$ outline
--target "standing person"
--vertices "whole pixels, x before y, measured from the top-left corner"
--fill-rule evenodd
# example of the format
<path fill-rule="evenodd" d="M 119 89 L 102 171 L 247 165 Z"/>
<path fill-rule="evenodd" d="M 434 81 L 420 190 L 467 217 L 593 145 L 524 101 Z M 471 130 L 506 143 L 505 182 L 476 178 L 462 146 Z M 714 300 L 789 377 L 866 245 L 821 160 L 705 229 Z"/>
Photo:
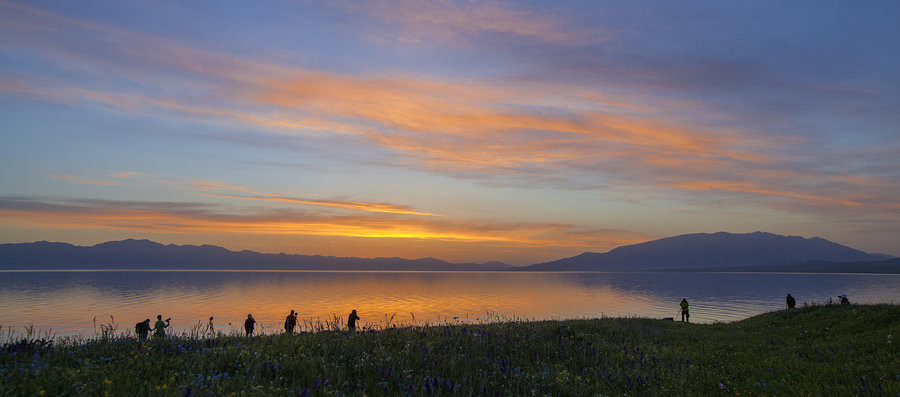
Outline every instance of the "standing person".
<path fill-rule="evenodd" d="M 208 335 L 213 336 L 215 335 L 215 333 L 213 321 L 213 316 L 210 316 L 208 325 L 207 330 Z"/>
<path fill-rule="evenodd" d="M 144 321 L 136 324 L 135 331 L 137 336 L 142 340 L 146 340 L 151 330 L 150 323 L 150 319 L 145 319 Z"/>
<path fill-rule="evenodd" d="M 355 310 L 354 308 L 348 317 L 348 330 L 351 331 L 355 331 L 356 327 L 356 323 L 360 320 L 360 318 L 357 314 L 356 308 Z"/>
<path fill-rule="evenodd" d="M 245 321 L 244 326 L 246 333 L 247 337 L 251 336 L 254 330 L 256 321 L 252 316 L 252 314 L 248 314 L 248 316 L 246 320 Z"/>
<path fill-rule="evenodd" d="M 290 334 L 292 334 L 297 323 L 297 316 L 294 310 L 291 310 L 290 314 L 287 316 L 285 322 L 284 327 L 285 329 L 285 333 Z"/>
<path fill-rule="evenodd" d="M 165 337 L 166 332 L 165 329 L 169 327 L 171 318 L 167 318 L 164 323 L 162 319 L 161 313 L 157 316 L 157 320 L 154 325 L 154 337 Z"/>
<path fill-rule="evenodd" d="M 681 311 L 681 318 L 682 322 L 689 322 L 689 316 L 690 318 L 689 310 L 689 306 L 688 301 L 684 297 L 680 303 Z"/>
<path fill-rule="evenodd" d="M 786 297 L 786 301 L 787 307 L 788 309 L 792 309 L 795 308 L 796 302 L 794 296 L 793 298 L 789 292 Z"/>

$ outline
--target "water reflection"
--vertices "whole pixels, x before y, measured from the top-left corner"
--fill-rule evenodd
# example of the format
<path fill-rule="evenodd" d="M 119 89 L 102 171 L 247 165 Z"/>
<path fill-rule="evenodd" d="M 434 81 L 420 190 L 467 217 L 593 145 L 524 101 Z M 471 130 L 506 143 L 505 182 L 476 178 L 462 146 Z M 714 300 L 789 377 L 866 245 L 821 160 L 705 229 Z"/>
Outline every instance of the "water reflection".
<path fill-rule="evenodd" d="M 277 332 L 291 308 L 299 312 L 300 326 L 309 329 L 309 323 L 339 317 L 345 318 L 352 308 L 359 311 L 363 325 L 385 325 L 388 318 L 396 313 L 395 322 L 489 321 L 490 313 L 528 319 L 553 319 L 610 316 L 674 317 L 678 312 L 678 303 L 683 296 L 691 302 L 693 322 L 731 321 L 783 307 L 785 294 L 791 292 L 799 302 L 820 301 L 846 293 L 855 303 L 900 302 L 900 276 L 886 275 L 675 273 L 377 272 L 250 272 L 104 271 L 96 272 L 3 272 L 0 282 L 0 323 L 4 335 L 10 327 L 20 334 L 26 324 L 59 335 L 92 335 L 95 331 L 94 319 L 105 324 L 113 315 L 120 331 L 131 330 L 136 322 L 161 314 L 172 319 L 174 330 L 185 330 L 213 315 L 218 329 L 237 329 L 248 313 L 252 313 L 265 333 Z"/>

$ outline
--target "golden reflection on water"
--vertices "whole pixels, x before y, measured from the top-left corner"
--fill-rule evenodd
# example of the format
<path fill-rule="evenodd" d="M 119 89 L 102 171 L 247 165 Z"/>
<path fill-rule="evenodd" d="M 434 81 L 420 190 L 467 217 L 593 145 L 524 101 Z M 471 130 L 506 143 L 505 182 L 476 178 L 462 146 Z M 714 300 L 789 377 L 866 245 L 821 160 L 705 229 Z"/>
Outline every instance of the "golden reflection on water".
<path fill-rule="evenodd" d="M 733 320 L 780 308 L 785 287 L 797 287 L 800 279 L 826 294 L 848 293 L 847 280 L 854 280 L 858 285 L 850 296 L 877 301 L 897 278 L 887 280 L 887 287 L 870 286 L 877 278 L 847 279 L 831 282 L 793 276 L 791 280 L 761 276 L 652 274 L 602 273 L 460 272 L 204 272 L 132 271 L 128 272 L 42 272 L 2 273 L 6 280 L 0 282 L 0 329 L 3 335 L 11 328 L 21 335 L 26 325 L 58 335 L 90 336 L 99 331 L 96 324 L 118 323 L 118 331 L 132 331 L 136 322 L 162 314 L 163 318 L 172 317 L 173 330 L 180 332 L 206 323 L 211 315 L 217 330 L 237 331 L 248 313 L 252 313 L 265 333 L 280 332 L 286 314 L 293 309 L 300 313 L 300 327 L 309 331 L 312 325 L 339 317 L 342 324 L 351 310 L 357 309 L 363 324 L 378 327 L 429 323 L 480 322 L 514 318 L 533 319 L 590 318 L 605 316 L 671 317 L 677 314 L 677 304 L 682 296 L 691 296 L 693 321 L 704 322 Z M 812 294 L 799 288 L 793 294 L 808 297 Z M 894 299 L 900 298 L 900 292 L 893 288 Z"/>
<path fill-rule="evenodd" d="M 176 329 L 187 329 L 196 324 L 205 324 L 211 315 L 218 329 L 236 329 L 251 312 L 266 332 L 278 331 L 287 313 L 292 310 L 299 312 L 301 326 L 307 328 L 313 323 L 331 320 L 336 316 L 342 319 L 355 308 L 362 318 L 362 325 L 384 326 L 465 321 L 476 322 L 510 318 L 544 319 L 549 318 L 598 317 L 609 302 L 628 302 L 632 310 L 642 311 L 648 307 L 647 302 L 611 287 L 597 288 L 580 288 L 561 278 L 536 277 L 532 274 L 432 272 L 255 272 L 250 273 L 218 272 L 96 272 L 92 273 L 44 273 L 27 288 L 7 288 L 0 297 L 4 324 L 10 324 L 16 319 L 25 319 L 39 329 L 52 330 L 60 334 L 90 334 L 95 331 L 94 317 L 99 325 L 117 321 L 120 331 L 130 330 L 135 322 L 161 314 L 164 318 L 172 317 Z"/>

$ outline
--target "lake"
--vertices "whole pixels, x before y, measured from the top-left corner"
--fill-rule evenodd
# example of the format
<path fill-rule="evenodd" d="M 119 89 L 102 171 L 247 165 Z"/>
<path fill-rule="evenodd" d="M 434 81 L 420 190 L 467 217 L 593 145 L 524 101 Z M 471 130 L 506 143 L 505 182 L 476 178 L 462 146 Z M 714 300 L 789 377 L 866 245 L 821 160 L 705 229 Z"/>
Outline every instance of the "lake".
<path fill-rule="evenodd" d="M 364 325 L 384 327 L 394 315 L 393 324 L 410 324 L 494 321 L 498 319 L 554 319 L 632 316 L 659 318 L 678 316 L 678 304 L 683 296 L 691 303 L 691 321 L 703 323 L 732 321 L 783 308 L 785 295 L 790 292 L 799 302 L 823 302 L 845 293 L 853 303 L 900 303 L 900 275 L 737 273 L 622 272 L 344 272 L 313 271 L 63 271 L 34 272 L 0 271 L 0 336 L 24 335 L 26 326 L 57 336 L 94 336 L 112 315 L 119 331 L 132 331 L 136 322 L 161 314 L 172 319 L 173 330 L 181 332 L 206 321 L 211 315 L 218 330 L 237 330 L 249 312 L 253 314 L 266 334 L 279 331 L 290 309 L 300 312 L 300 325 L 305 329 L 339 315 L 344 320 L 352 309 L 357 309 Z"/>

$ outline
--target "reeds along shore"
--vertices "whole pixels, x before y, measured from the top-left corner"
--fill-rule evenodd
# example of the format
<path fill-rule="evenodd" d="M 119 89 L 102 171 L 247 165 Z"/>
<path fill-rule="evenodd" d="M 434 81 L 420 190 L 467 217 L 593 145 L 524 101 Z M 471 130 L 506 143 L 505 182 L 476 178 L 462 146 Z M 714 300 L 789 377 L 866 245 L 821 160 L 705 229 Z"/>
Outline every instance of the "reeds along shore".
<path fill-rule="evenodd" d="M 40 340 L 73 343 L 87 343 L 97 340 L 137 337 L 133 326 L 124 325 L 118 322 L 114 316 L 110 316 L 108 321 L 104 322 L 93 317 L 93 335 L 88 337 L 80 336 L 58 336 L 51 330 L 40 330 L 31 325 L 25 326 L 21 335 L 10 327 L 6 327 L 5 334 L 2 326 L 0 326 L 0 340 L 7 344 L 21 340 Z M 358 329 L 359 333 L 399 328 L 440 326 L 468 324 L 487 324 L 509 322 L 533 322 L 538 320 L 503 315 L 487 311 L 483 316 L 468 318 L 439 318 L 435 320 L 417 321 L 414 313 L 410 313 L 410 322 L 396 321 L 397 313 L 384 317 L 383 321 L 371 322 L 362 322 Z M 230 321 L 224 324 L 214 324 L 210 322 L 197 321 L 185 329 L 174 331 L 167 329 L 167 337 L 185 338 L 189 339 L 223 337 L 231 336 L 236 337 L 246 335 L 241 325 Z M 334 315 L 329 319 L 313 318 L 298 318 L 294 333 L 298 334 L 337 331 L 348 331 L 346 318 Z M 262 322 L 256 322 L 253 336 L 277 335 L 285 332 L 283 327 Z"/>
<path fill-rule="evenodd" d="M 19 339 L 0 346 L 0 395 L 218 395 L 243 394 L 266 395 L 636 395 L 815 395 L 900 394 L 900 353 L 893 338 L 900 334 L 900 307 L 893 305 L 859 305 L 850 307 L 813 306 L 773 312 L 728 324 L 686 324 L 661 320 L 610 318 L 577 320 L 419 326 L 353 332 L 328 330 L 293 335 L 275 334 L 249 338 L 232 335 L 205 337 L 188 335 L 143 341 L 123 336 L 82 340 Z"/>

